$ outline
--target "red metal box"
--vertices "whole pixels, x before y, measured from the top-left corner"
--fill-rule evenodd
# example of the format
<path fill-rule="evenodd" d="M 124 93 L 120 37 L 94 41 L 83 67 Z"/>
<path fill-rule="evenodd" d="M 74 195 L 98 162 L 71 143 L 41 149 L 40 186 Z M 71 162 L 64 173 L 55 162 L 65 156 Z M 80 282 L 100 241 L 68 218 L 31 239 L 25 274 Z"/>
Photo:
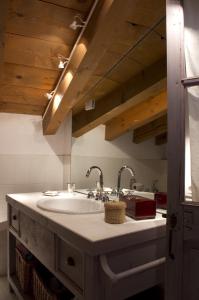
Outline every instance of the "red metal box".
<path fill-rule="evenodd" d="M 123 195 L 125 196 L 121 196 L 121 201 L 123 201 L 125 202 L 127 206 L 126 211 L 126 215 L 131 217 L 137 220 L 144 219 L 155 218 L 156 214 L 156 201 L 138 196 L 132 195 Z"/>

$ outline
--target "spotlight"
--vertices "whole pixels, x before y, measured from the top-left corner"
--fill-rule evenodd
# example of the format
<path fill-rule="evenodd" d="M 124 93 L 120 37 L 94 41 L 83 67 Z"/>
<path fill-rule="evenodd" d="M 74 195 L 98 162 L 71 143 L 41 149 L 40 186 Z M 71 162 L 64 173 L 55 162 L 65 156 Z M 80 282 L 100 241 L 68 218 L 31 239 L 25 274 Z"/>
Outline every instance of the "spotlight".
<path fill-rule="evenodd" d="M 65 65 L 69 62 L 69 58 L 65 58 L 64 56 L 60 55 L 58 55 L 59 62 L 58 67 L 60 69 L 64 69 Z"/>
<path fill-rule="evenodd" d="M 86 22 L 82 20 L 81 15 L 77 15 L 74 17 L 74 21 L 70 24 L 70 28 L 74 30 L 78 29 L 76 28 L 84 27 Z"/>
<path fill-rule="evenodd" d="M 54 90 L 50 92 L 48 92 L 44 95 L 46 96 L 48 100 L 51 100 L 55 92 Z"/>
<path fill-rule="evenodd" d="M 85 104 L 85 111 L 94 110 L 95 108 L 95 100 L 89 100 L 91 101 L 87 101 Z"/>

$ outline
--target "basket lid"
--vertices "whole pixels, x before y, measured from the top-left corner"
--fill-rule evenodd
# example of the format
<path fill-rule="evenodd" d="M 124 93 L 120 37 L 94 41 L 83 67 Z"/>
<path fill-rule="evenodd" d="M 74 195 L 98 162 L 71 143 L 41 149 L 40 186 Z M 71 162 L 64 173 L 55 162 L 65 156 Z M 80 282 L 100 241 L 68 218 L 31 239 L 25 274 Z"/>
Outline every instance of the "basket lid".
<path fill-rule="evenodd" d="M 105 208 L 108 209 L 122 209 L 126 208 L 126 203 L 122 201 L 108 201 L 110 202 L 106 202 L 104 205 Z"/>

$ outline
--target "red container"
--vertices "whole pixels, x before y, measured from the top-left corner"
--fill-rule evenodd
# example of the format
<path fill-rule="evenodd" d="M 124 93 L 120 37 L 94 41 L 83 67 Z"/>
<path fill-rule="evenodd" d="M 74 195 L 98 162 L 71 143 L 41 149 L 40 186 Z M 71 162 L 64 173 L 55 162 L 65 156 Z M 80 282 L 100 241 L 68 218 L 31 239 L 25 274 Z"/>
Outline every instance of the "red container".
<path fill-rule="evenodd" d="M 167 193 L 163 192 L 156 192 L 155 195 L 154 200 L 155 198 L 157 208 L 166 209 L 167 205 Z"/>
<path fill-rule="evenodd" d="M 126 211 L 126 215 L 131 217 L 137 220 L 153 218 L 155 218 L 156 214 L 156 201 L 138 196 L 132 195 L 126 195 L 121 197 L 121 201 L 123 201 L 125 202 L 127 206 Z"/>

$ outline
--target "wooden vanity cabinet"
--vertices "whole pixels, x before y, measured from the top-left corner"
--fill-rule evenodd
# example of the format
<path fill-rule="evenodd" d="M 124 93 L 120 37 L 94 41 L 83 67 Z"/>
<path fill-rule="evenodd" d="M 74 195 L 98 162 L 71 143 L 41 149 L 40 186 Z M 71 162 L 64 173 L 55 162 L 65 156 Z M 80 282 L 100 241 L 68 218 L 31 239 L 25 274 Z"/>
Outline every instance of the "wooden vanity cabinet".
<path fill-rule="evenodd" d="M 67 288 L 80 300 L 123 300 L 139 292 L 163 282 L 164 278 L 164 268 L 165 236 L 155 236 L 147 241 L 137 243 L 124 248 L 95 255 L 85 252 L 84 248 L 72 243 L 63 234 L 63 228 L 59 228 L 55 226 L 46 218 L 41 219 L 38 214 L 33 214 L 21 206 L 20 209 L 8 201 L 8 216 L 9 220 L 8 241 L 9 256 L 8 273 L 8 278 L 11 286 L 17 295 L 19 299 L 26 299 L 31 300 L 32 298 L 27 295 L 23 295 L 17 283 L 15 272 L 15 246 L 17 240 L 23 244 L 41 263 L 61 281 L 63 285 Z"/>
<path fill-rule="evenodd" d="M 43 226 L 41 224 L 22 212 L 18 212 L 11 206 L 9 206 L 9 229 L 8 234 L 9 256 L 8 279 L 13 287 L 16 283 L 15 268 L 15 253 L 16 239 L 20 242 L 51 272 L 68 288 L 75 294 L 78 296 L 78 299 L 83 299 L 84 294 L 83 277 L 83 261 L 84 257 L 82 253 L 55 233 Z M 17 213 L 17 223 L 12 221 L 13 213 Z M 17 292 L 19 298 L 19 293 L 20 288 Z M 27 295 L 23 297 L 29 299 Z M 13 289 L 16 291 L 16 285 Z M 13 279 L 14 278 L 15 283 L 14 285 Z"/>

